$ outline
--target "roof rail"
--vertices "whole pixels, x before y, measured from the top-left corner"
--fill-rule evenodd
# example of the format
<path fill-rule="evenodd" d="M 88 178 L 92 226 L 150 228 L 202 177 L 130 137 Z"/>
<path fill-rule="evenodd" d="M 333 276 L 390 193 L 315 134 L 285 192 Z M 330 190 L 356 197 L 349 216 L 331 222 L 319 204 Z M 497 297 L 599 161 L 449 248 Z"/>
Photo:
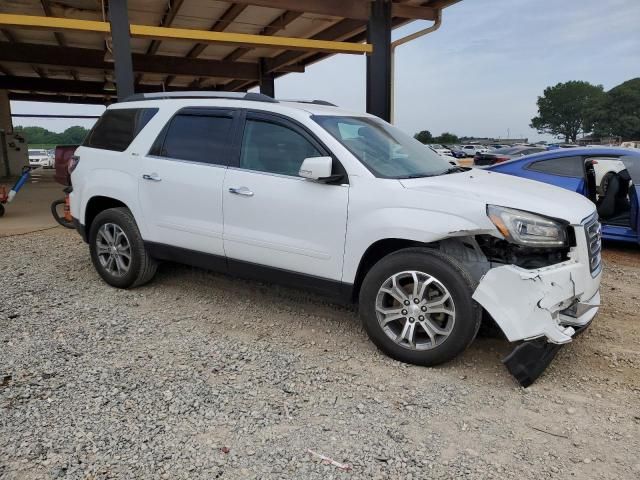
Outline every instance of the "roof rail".
<path fill-rule="evenodd" d="M 315 99 L 311 100 L 301 99 L 280 99 L 277 101 L 284 102 L 300 103 L 307 104 L 312 104 L 328 106 L 336 107 L 338 106 L 330 102 L 323 100 Z"/>
<path fill-rule="evenodd" d="M 142 93 L 134 94 L 126 98 L 123 102 L 164 99 L 192 99 L 196 98 L 203 99 L 211 98 L 224 99 L 229 99 L 275 103 L 279 101 L 263 94 L 250 92 L 246 93 L 238 92 L 210 91 L 174 91 L 172 92 L 164 92 Z"/>

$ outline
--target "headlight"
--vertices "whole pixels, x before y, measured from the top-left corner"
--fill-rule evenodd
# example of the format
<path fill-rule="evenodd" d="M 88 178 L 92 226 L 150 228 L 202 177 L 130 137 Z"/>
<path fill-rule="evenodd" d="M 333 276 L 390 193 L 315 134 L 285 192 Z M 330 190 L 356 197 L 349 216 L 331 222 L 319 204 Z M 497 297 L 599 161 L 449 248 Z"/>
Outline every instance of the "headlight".
<path fill-rule="evenodd" d="M 558 221 L 528 212 L 492 205 L 487 205 L 487 214 L 493 223 L 507 240 L 513 243 L 526 246 L 539 247 L 558 247 L 563 246 L 567 243 L 566 225 Z"/>

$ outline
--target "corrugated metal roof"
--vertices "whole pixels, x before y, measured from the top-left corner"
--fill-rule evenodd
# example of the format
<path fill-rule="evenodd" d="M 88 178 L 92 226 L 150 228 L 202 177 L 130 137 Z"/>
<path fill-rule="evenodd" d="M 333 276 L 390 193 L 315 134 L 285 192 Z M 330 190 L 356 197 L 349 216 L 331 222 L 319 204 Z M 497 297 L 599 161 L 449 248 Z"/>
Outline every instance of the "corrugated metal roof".
<path fill-rule="evenodd" d="M 366 18 L 351 19 L 339 16 L 344 10 L 336 7 L 336 15 L 331 15 L 331 5 L 340 5 L 337 1 L 311 0 L 238 3 L 208 0 L 128 0 L 129 23 L 147 25 L 302 38 L 312 38 L 317 35 L 326 40 L 363 41 L 366 27 Z M 82 96 L 110 99 L 112 92 L 94 93 L 100 89 L 82 82 L 113 82 L 112 63 L 101 64 L 102 60 L 109 62 L 110 39 L 102 33 L 68 31 L 57 33 L 51 31 L 10 28 L 0 28 L 0 86 L 4 80 L 10 86 L 10 97 L 25 99 L 31 95 L 40 98 L 41 93 L 55 94 L 67 94 L 67 99 L 80 100 Z M 151 49 L 155 50 L 147 60 L 155 64 L 169 63 L 166 57 L 175 57 L 252 64 L 256 69 L 260 59 L 268 59 L 278 75 L 285 74 L 284 67 L 291 66 L 301 70 L 305 65 L 331 55 L 326 53 L 298 51 L 293 55 L 282 49 L 241 47 L 213 44 L 197 47 L 194 42 L 132 38 L 131 43 L 137 84 L 158 90 L 190 87 L 238 90 L 249 88 L 257 84 L 257 79 L 237 79 L 232 74 L 212 68 L 211 74 L 216 76 L 189 75 L 189 70 L 181 69 L 174 74 L 140 71 L 136 68 L 135 53 L 141 58 L 149 55 Z M 105 20 L 108 0 L 5 0 L 0 3 L 0 13 L 44 16 L 48 12 L 55 17 L 101 21 Z M 14 44 L 26 44 L 35 48 L 40 45 L 54 47 L 51 61 L 35 63 L 29 61 L 28 55 L 14 59 L 8 52 Z M 394 0 L 393 5 L 444 8 L 460 0 Z M 93 58 L 90 69 L 73 54 L 65 55 L 65 47 L 86 48 Z M 54 88 L 47 87 L 47 79 L 69 81 Z M 29 88 L 20 88 L 20 83 L 9 79 L 23 78 Z M 411 20 L 394 16 L 394 26 Z M 272 8 L 276 5 L 288 5 L 295 10 Z M 344 1 L 345 8 L 351 8 L 353 2 Z M 39 82 L 26 82 L 30 78 L 41 78 Z M 81 92 L 88 85 L 90 92 Z M 42 93 L 31 88 L 43 88 Z"/>

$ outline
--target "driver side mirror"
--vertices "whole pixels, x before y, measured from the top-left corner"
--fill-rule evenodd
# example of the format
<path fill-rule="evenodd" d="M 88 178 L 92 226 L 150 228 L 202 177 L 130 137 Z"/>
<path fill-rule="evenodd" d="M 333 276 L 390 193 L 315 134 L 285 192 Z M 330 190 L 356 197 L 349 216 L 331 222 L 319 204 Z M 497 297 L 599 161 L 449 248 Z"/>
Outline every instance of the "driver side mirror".
<path fill-rule="evenodd" d="M 299 170 L 299 176 L 310 180 L 319 181 L 331 177 L 333 159 L 327 155 L 322 157 L 311 157 L 304 159 L 304 160 Z"/>

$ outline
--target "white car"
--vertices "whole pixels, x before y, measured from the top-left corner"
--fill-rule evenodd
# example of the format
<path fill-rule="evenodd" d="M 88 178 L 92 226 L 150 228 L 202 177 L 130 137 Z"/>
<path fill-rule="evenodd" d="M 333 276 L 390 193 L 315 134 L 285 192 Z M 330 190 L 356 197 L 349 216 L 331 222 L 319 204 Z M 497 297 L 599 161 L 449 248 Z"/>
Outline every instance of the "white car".
<path fill-rule="evenodd" d="M 53 158 L 48 154 L 47 150 L 41 149 L 29 149 L 28 154 L 29 162 L 30 166 L 39 166 L 45 168 L 53 168 Z"/>
<path fill-rule="evenodd" d="M 470 144 L 466 145 L 461 145 L 461 149 L 468 157 L 472 157 L 477 153 L 484 153 L 489 152 L 489 148 L 486 147 L 482 145 Z"/>
<path fill-rule="evenodd" d="M 623 162 L 617 158 L 595 157 L 589 157 L 593 162 L 593 168 L 594 166 L 597 193 L 604 195 L 607 189 L 609 181 L 612 175 L 621 171 L 626 168 Z"/>
<path fill-rule="evenodd" d="M 451 156 L 452 157 L 453 155 L 451 150 L 439 144 L 430 144 L 429 147 L 441 155 Z"/>
<path fill-rule="evenodd" d="M 424 145 L 379 118 L 312 103 L 281 102 L 256 93 L 184 92 L 137 95 L 108 107 L 72 160 L 71 211 L 79 232 L 88 242 L 91 259 L 99 275 L 110 285 L 128 289 L 152 280 L 159 260 L 176 261 L 238 275 L 287 284 L 357 303 L 366 331 L 375 344 L 394 359 L 421 365 L 434 365 L 451 360 L 467 348 L 477 334 L 483 311 L 490 315 L 511 343 L 524 341 L 505 363 L 524 386 L 540 374 L 531 369 L 531 350 L 544 352 L 571 341 L 575 333 L 589 324 L 598 311 L 601 271 L 598 223 L 594 205 L 584 197 L 564 189 L 496 173 L 453 166 Z"/>

